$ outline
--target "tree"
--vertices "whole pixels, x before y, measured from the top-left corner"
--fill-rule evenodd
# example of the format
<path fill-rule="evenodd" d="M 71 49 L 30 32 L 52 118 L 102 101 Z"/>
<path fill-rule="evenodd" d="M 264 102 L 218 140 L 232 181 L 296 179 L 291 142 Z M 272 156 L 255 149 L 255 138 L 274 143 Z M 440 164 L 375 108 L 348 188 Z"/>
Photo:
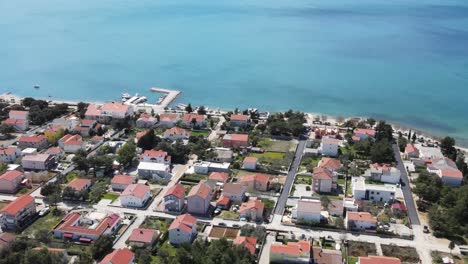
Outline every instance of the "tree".
<path fill-rule="evenodd" d="M 371 159 L 373 162 L 382 163 L 390 163 L 395 161 L 395 158 L 392 146 L 390 142 L 386 139 L 381 140 L 383 141 L 376 142 L 376 143 L 372 145 L 370 153 Z"/>
<path fill-rule="evenodd" d="M 130 141 L 129 141 L 126 143 L 119 149 L 118 154 L 118 159 L 119 163 L 123 165 L 125 167 L 130 167 L 133 161 L 136 157 L 136 152 L 135 154 L 136 148 L 136 146 Z"/>
<path fill-rule="evenodd" d="M 34 235 L 35 238 L 43 243 L 47 244 L 48 243 L 50 242 L 50 237 L 49 230 L 44 228 L 45 229 L 39 229 Z"/>
<path fill-rule="evenodd" d="M 95 183 L 91 188 L 89 194 L 90 200 L 94 202 L 98 202 L 102 197 L 106 191 L 106 183 L 104 182 L 98 182 L 100 183 Z"/>
<path fill-rule="evenodd" d="M 154 131 L 155 130 L 151 129 L 149 131 L 138 140 L 137 145 L 138 147 L 143 149 L 144 150 L 148 150 L 152 149 L 161 141 L 159 137 L 156 136 Z"/>
<path fill-rule="evenodd" d="M 80 118 L 85 118 L 85 114 L 88 106 L 88 104 L 83 102 L 79 102 L 77 106 L 77 112 Z"/>
<path fill-rule="evenodd" d="M 331 202 L 331 201 L 328 196 L 323 195 L 323 196 L 320 197 L 320 202 L 321 200 L 322 205 L 324 208 L 328 208 L 328 207 Z"/>
<path fill-rule="evenodd" d="M 407 140 L 410 141 L 411 140 L 411 136 L 412 132 L 410 129 L 408 135 Z"/>
<path fill-rule="evenodd" d="M 376 123 L 376 120 L 373 118 L 369 118 L 368 117 L 367 122 L 372 128 Z"/>
<path fill-rule="evenodd" d="M 391 142 L 393 139 L 393 128 L 388 124 L 384 121 L 380 121 L 377 125 L 375 129 L 376 130 L 376 134 L 375 137 L 376 141 L 380 141 L 385 139 Z"/>
<path fill-rule="evenodd" d="M 48 183 L 47 183 L 41 188 L 40 193 L 43 196 L 48 196 L 53 193 L 56 192 L 60 191 L 60 186 L 55 182 L 50 182 Z"/>
<path fill-rule="evenodd" d="M 13 126 L 5 124 L 0 124 L 0 134 L 10 135 L 10 134 L 15 132 L 15 130 Z"/>
<path fill-rule="evenodd" d="M 448 137 L 443 138 L 441 141 L 440 145 L 442 153 L 446 156 L 453 160 L 456 160 L 457 153 L 455 146 L 455 139 L 447 136 Z"/>
<path fill-rule="evenodd" d="M 101 258 L 108 253 L 112 251 L 113 241 L 111 237 L 106 235 L 104 235 L 95 240 L 91 247 L 91 252 L 94 259 L 96 260 Z"/>
<path fill-rule="evenodd" d="M 452 251 L 455 247 L 455 242 L 452 240 L 451 240 L 448 246 L 450 250 L 450 254 L 452 254 Z"/>
<path fill-rule="evenodd" d="M 193 109 L 190 103 L 186 106 L 185 111 L 188 113 L 192 113 L 193 111 Z"/>
<path fill-rule="evenodd" d="M 200 115 L 206 115 L 207 112 L 204 106 L 200 106 L 198 109 L 197 113 Z"/>
<path fill-rule="evenodd" d="M 412 143 L 414 144 L 417 139 L 417 137 L 416 133 L 413 133 L 412 138 Z"/>
<path fill-rule="evenodd" d="M 400 152 L 404 152 L 407 144 L 407 142 L 406 138 L 402 137 L 399 137 L 398 140 L 398 145 Z"/>

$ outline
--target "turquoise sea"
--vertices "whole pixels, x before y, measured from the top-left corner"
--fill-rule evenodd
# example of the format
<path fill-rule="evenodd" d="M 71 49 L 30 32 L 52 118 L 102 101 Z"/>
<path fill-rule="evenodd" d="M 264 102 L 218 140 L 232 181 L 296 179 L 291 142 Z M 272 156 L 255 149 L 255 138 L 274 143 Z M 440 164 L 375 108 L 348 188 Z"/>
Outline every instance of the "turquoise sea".
<path fill-rule="evenodd" d="M 290 108 L 306 111 L 343 115 L 360 115 L 373 116 L 410 125 L 437 135 L 453 135 L 464 145 L 468 144 L 468 0 L 234 0 L 137 0 L 44 0 L 0 0 L 0 92 L 8 91 L 27 96 L 99 101 L 119 99 L 121 92 L 149 94 L 148 88 L 153 86 L 179 89 L 184 93 L 178 101 L 227 108 L 256 107 L 263 110 L 286 110 Z M 36 82 L 42 86 L 37 90 L 31 88 Z"/>

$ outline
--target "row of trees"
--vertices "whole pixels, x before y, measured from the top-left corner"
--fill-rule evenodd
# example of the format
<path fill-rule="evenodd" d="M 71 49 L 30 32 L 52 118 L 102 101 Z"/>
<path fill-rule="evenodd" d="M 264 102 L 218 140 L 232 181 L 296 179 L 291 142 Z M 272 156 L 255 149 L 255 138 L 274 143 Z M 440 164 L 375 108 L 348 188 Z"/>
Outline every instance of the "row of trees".
<path fill-rule="evenodd" d="M 303 126 L 306 121 L 304 113 L 300 112 L 294 112 L 290 110 L 284 113 L 277 113 L 273 114 L 268 118 L 267 123 L 267 127 L 271 135 L 278 136 L 298 136 L 306 132 L 306 128 Z"/>
<path fill-rule="evenodd" d="M 385 121 L 381 121 L 377 124 L 376 129 L 375 140 L 369 137 L 363 140 L 355 142 L 351 139 L 351 134 L 347 134 L 346 138 L 350 145 L 354 145 L 355 150 L 358 155 L 367 157 L 373 161 L 371 162 L 384 163 L 390 163 L 395 161 L 394 153 L 392 148 L 393 136 L 393 130 L 391 125 L 385 123 Z"/>
<path fill-rule="evenodd" d="M 30 97 L 26 97 L 23 101 L 23 106 L 29 108 L 29 119 L 32 125 L 42 125 L 45 123 L 66 113 L 68 109 L 68 104 L 58 104 L 50 107 L 48 102 L 43 100 L 37 100 Z"/>

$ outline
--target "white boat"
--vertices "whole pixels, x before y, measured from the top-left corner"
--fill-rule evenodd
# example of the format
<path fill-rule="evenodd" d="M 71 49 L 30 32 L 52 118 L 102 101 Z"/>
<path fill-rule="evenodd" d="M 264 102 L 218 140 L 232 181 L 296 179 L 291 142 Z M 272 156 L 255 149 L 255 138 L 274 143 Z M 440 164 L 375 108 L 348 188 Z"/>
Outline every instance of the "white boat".
<path fill-rule="evenodd" d="M 122 93 L 122 98 L 121 96 L 122 102 L 124 102 L 131 98 L 131 95 L 128 93 Z"/>
<path fill-rule="evenodd" d="M 143 96 L 140 97 L 133 102 L 135 104 L 142 103 L 147 101 L 147 97 Z"/>

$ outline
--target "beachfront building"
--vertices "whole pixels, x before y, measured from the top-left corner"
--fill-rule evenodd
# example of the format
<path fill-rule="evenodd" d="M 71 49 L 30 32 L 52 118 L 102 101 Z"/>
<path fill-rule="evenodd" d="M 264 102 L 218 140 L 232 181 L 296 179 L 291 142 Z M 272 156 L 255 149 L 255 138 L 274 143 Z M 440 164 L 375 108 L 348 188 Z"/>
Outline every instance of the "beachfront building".
<path fill-rule="evenodd" d="M 413 144 L 407 144 L 407 145 L 404 152 L 407 159 L 414 158 L 419 158 L 419 149 Z"/>
<path fill-rule="evenodd" d="M 116 249 L 104 257 L 99 264 L 133 264 L 135 260 L 135 254 L 127 248 L 122 248 L 124 249 Z"/>
<path fill-rule="evenodd" d="M 176 124 L 180 119 L 180 118 L 179 114 L 171 113 L 164 113 L 159 115 L 159 121 L 158 126 L 162 127 L 166 127 L 170 128 L 176 125 Z"/>
<path fill-rule="evenodd" d="M 147 162 L 160 163 L 168 165 L 172 164 L 171 163 L 171 156 L 168 155 L 168 153 L 162 150 L 145 150 L 143 154 L 140 155 L 140 161 Z"/>
<path fill-rule="evenodd" d="M 147 202 L 151 199 L 151 191 L 149 186 L 142 184 L 131 184 L 121 193 L 120 197 L 121 205 L 124 207 L 133 207 L 140 208 L 145 206 Z"/>
<path fill-rule="evenodd" d="M 11 171 L 7 171 L 1 175 L 0 176 L 0 192 L 3 193 L 16 193 L 25 179 L 24 174 L 25 173 L 15 170 L 9 170 Z"/>
<path fill-rule="evenodd" d="M 22 158 L 22 162 L 21 162 L 23 169 L 28 170 L 33 170 L 37 171 L 42 170 L 48 170 L 52 168 L 55 164 L 56 160 L 54 156 L 47 154 L 35 154 L 31 155 L 27 155 Z"/>
<path fill-rule="evenodd" d="M 164 196 L 164 210 L 167 212 L 182 212 L 183 209 L 185 205 L 185 189 L 182 185 L 178 184 L 176 184 L 168 189 Z"/>
<path fill-rule="evenodd" d="M 395 199 L 396 191 L 397 189 L 395 185 L 391 184 L 370 184 L 366 183 L 364 177 L 352 177 L 352 192 L 355 199 L 360 200 L 367 200 L 384 203 L 392 201 Z"/>
<path fill-rule="evenodd" d="M 374 230 L 377 226 L 377 218 L 372 216 L 370 213 L 366 212 L 356 212 L 348 211 L 345 220 L 345 227 L 349 230 Z"/>
<path fill-rule="evenodd" d="M 111 186 L 113 191 L 122 191 L 124 190 L 130 185 L 136 181 L 136 177 L 127 175 L 117 175 L 113 177 L 111 181 Z"/>
<path fill-rule="evenodd" d="M 184 124 L 187 126 L 195 126 L 202 127 L 206 126 L 206 124 L 205 115 L 193 114 L 188 113 L 183 115 L 182 120 L 183 124 Z"/>
<path fill-rule="evenodd" d="M 207 214 L 210 207 L 210 202 L 212 198 L 213 193 L 211 188 L 208 184 L 204 183 L 200 183 L 192 187 L 187 197 L 187 211 L 192 214 L 203 215 Z"/>
<path fill-rule="evenodd" d="M 87 110 L 85 114 L 86 119 L 96 120 L 101 123 L 109 123 L 112 119 L 120 120 L 132 117 L 134 113 L 133 106 L 124 104 L 120 102 L 109 102 L 102 105 L 93 104 L 89 104 Z"/>
<path fill-rule="evenodd" d="M 21 149 L 15 146 L 11 146 L 7 147 L 1 147 L 0 150 L 0 162 L 4 163 L 8 163 L 16 161 L 21 155 Z"/>
<path fill-rule="evenodd" d="M 97 239 L 101 236 L 114 234 L 121 226 L 121 219 L 119 215 L 113 213 L 108 215 L 103 213 L 96 212 L 92 212 L 87 215 L 86 216 L 79 212 L 73 212 L 66 215 L 52 230 L 54 237 L 61 239 L 61 238 L 88 243 Z"/>
<path fill-rule="evenodd" d="M 48 144 L 47 138 L 43 135 L 24 135 L 19 138 L 18 142 L 18 146 L 20 149 L 31 148 L 36 148 L 37 150 L 41 150 L 47 147 L 49 143 Z"/>
<path fill-rule="evenodd" d="M 143 162 L 143 161 L 139 163 L 138 168 L 138 173 L 139 177 L 147 179 L 160 180 L 169 180 L 171 176 L 170 171 L 170 166 L 166 164 L 161 163 L 147 162 Z"/>
<path fill-rule="evenodd" d="M 381 165 L 383 164 L 374 163 L 376 164 L 372 164 L 368 170 L 366 170 L 363 176 L 368 180 L 378 181 L 380 182 L 396 184 L 400 182 L 401 173 L 399 169 L 396 168 L 386 164 Z"/>
<path fill-rule="evenodd" d="M 0 211 L 0 227 L 4 230 L 14 230 L 23 228 L 33 218 L 36 213 L 36 207 L 34 199 L 31 195 L 26 194 L 17 198 L 4 207 Z"/>
<path fill-rule="evenodd" d="M 373 129 L 369 129 L 357 128 L 354 131 L 354 136 L 359 138 L 359 140 L 363 140 L 369 137 L 374 138 L 376 133 L 377 132 Z"/>
<path fill-rule="evenodd" d="M 247 115 L 237 114 L 233 114 L 230 116 L 230 120 L 229 122 L 232 127 L 239 127 L 246 126 L 248 125 L 250 121 L 250 117 Z"/>
<path fill-rule="evenodd" d="M 190 137 L 190 131 L 187 130 L 182 128 L 177 127 L 173 127 L 169 129 L 167 129 L 164 133 L 163 138 L 169 140 L 173 141 L 187 139 Z"/>
<path fill-rule="evenodd" d="M 242 147 L 248 147 L 249 145 L 249 136 L 246 134 L 225 134 L 222 140 L 223 146 L 223 147 L 228 148 L 238 149 Z"/>
<path fill-rule="evenodd" d="M 197 231 L 196 226 L 197 219 L 189 214 L 184 214 L 178 216 L 171 224 L 168 230 L 169 232 L 169 239 L 171 244 L 175 245 L 179 245 L 185 243 L 191 243 L 197 235 Z"/>
<path fill-rule="evenodd" d="M 306 264 L 310 263 L 311 253 L 311 242 L 302 240 L 297 242 L 289 242 L 285 245 L 280 243 L 271 244 L 270 249 L 270 263 L 302 263 Z"/>
<path fill-rule="evenodd" d="M 140 115 L 136 122 L 136 127 L 139 128 L 150 128 L 154 127 L 157 123 L 158 122 L 157 118 L 145 113 L 144 113 Z"/>
<path fill-rule="evenodd" d="M 323 137 L 321 141 L 320 147 L 319 149 L 322 155 L 334 157 L 338 156 L 338 151 L 340 143 L 340 140 L 332 137 L 326 136 L 324 137 Z"/>
<path fill-rule="evenodd" d="M 428 172 L 437 174 L 441 179 L 444 184 L 453 187 L 460 187 L 463 180 L 463 175 L 461 171 L 457 167 L 456 163 L 450 159 L 446 157 L 443 158 L 436 158 L 432 159 L 432 162 L 427 165 Z"/>

